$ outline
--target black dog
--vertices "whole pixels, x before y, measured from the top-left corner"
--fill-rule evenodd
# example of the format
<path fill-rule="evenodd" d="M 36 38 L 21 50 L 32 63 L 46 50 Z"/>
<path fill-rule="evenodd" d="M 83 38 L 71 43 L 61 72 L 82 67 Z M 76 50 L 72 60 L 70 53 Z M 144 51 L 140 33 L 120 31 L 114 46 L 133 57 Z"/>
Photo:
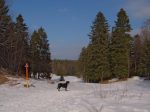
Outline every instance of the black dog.
<path fill-rule="evenodd" d="M 61 87 L 64 88 L 65 88 L 66 92 L 67 90 L 68 84 L 71 82 L 67 81 L 64 83 L 58 83 L 58 84 L 57 88 L 59 92 Z"/>

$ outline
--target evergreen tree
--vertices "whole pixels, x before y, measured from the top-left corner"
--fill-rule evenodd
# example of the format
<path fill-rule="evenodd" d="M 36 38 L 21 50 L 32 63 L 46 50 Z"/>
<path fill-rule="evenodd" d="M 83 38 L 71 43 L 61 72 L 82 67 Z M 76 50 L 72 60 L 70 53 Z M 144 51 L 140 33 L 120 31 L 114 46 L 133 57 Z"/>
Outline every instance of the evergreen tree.
<path fill-rule="evenodd" d="M 4 69 L 7 65 L 7 55 L 5 53 L 7 49 L 6 46 L 8 43 L 8 37 L 6 37 L 6 31 L 7 31 L 10 20 L 10 17 L 8 15 L 8 11 L 9 11 L 8 7 L 5 2 L 4 0 L 0 0 L 0 52 L 1 50 L 0 57 L 0 67 L 4 67 Z"/>
<path fill-rule="evenodd" d="M 134 67 L 135 75 L 139 75 L 138 76 L 140 75 L 142 70 L 140 69 L 142 69 L 140 65 L 142 53 L 142 41 L 140 36 L 139 35 L 135 35 L 134 40 Z"/>
<path fill-rule="evenodd" d="M 41 63 L 39 62 L 40 60 L 40 49 L 39 48 L 40 44 L 38 43 L 40 43 L 40 39 L 37 31 L 35 31 L 32 33 L 30 45 L 31 51 L 31 61 L 32 59 L 31 64 L 32 71 L 35 75 L 36 72 L 41 72 L 39 71 L 40 67 L 37 66 Z"/>
<path fill-rule="evenodd" d="M 0 0 L 0 46 L 5 46 L 3 45 L 7 42 L 4 42 L 7 40 L 5 36 L 5 33 L 7 29 L 10 22 L 10 16 L 8 15 L 8 11 L 9 11 L 8 7 L 5 2 L 5 0 Z"/>
<path fill-rule="evenodd" d="M 43 28 L 40 28 L 36 31 L 34 31 L 31 37 L 31 46 L 32 62 L 32 70 L 34 73 L 39 72 L 51 73 L 52 70 L 51 65 L 51 56 L 50 52 L 49 45 L 46 32 L 45 32 Z"/>
<path fill-rule="evenodd" d="M 141 36 L 143 40 L 141 41 L 143 41 L 142 44 L 142 51 L 141 55 L 140 68 L 142 68 L 140 72 L 142 76 L 143 76 L 143 75 L 148 77 L 149 80 L 150 78 L 150 19 L 146 21 L 142 28 L 141 35 L 139 36 Z"/>
<path fill-rule="evenodd" d="M 141 69 L 140 74 L 141 76 L 145 76 L 149 78 L 150 80 L 150 57 L 149 59 L 150 55 L 150 40 L 146 38 L 144 41 L 142 48 L 143 46 L 142 50 L 143 48 L 143 50 L 140 63 L 140 69 L 141 67 L 140 71 Z"/>
<path fill-rule="evenodd" d="M 85 65 L 86 65 L 84 69 L 85 70 L 85 74 L 89 81 L 92 82 L 99 82 L 101 80 L 106 79 L 110 77 L 109 67 L 109 63 L 108 54 L 109 50 L 108 47 L 109 41 L 108 36 L 109 38 L 108 28 L 108 24 L 102 12 L 99 12 L 96 17 L 95 21 L 93 23 L 91 32 L 89 36 L 90 36 L 90 43 L 87 48 L 85 54 L 86 54 L 82 60 L 84 60 L 86 59 Z M 84 54 L 85 51 L 81 52 Z"/>
<path fill-rule="evenodd" d="M 83 47 L 80 54 L 78 61 L 79 63 L 79 67 L 80 75 L 83 76 L 84 72 L 84 66 L 83 66 L 85 62 L 84 58 L 85 56 L 85 52 L 86 48 L 84 47 Z"/>
<path fill-rule="evenodd" d="M 93 50 L 93 46 L 91 43 L 87 46 L 86 50 L 85 54 L 86 52 L 86 56 L 84 57 L 85 59 L 83 60 L 87 60 L 85 62 L 84 73 L 86 81 L 85 79 L 85 81 L 90 82 L 98 82 L 99 79 L 97 79 L 96 74 L 95 70 L 96 72 L 96 63 L 94 62 L 95 58 L 93 52 L 94 54 Z"/>
<path fill-rule="evenodd" d="M 88 81 L 87 80 L 85 72 L 87 64 L 87 48 L 83 47 L 79 57 L 79 61 L 78 59 L 79 65 L 80 77 L 82 77 L 84 81 Z"/>
<path fill-rule="evenodd" d="M 17 35 L 16 40 L 17 38 L 16 42 L 17 40 L 16 45 L 17 43 L 16 51 L 18 51 L 17 54 L 16 59 L 15 57 L 18 66 L 17 69 L 18 69 L 17 71 L 24 67 L 25 63 L 28 62 L 29 62 L 30 51 L 29 44 L 28 28 L 26 24 L 25 25 L 24 20 L 21 14 L 16 18 L 16 33 Z"/>
<path fill-rule="evenodd" d="M 117 16 L 116 26 L 114 27 L 113 28 L 112 32 L 111 49 L 111 61 L 112 73 L 115 77 L 122 78 L 127 78 L 129 75 L 129 70 L 130 60 L 129 56 L 130 52 L 130 42 L 131 38 L 129 34 L 128 34 L 131 30 L 131 25 L 130 27 L 129 19 L 125 11 L 123 10 L 125 9 L 120 9 L 120 10 Z"/>
<path fill-rule="evenodd" d="M 44 29 L 41 27 L 38 31 L 39 34 L 41 38 L 41 42 L 40 57 L 41 59 L 44 67 L 43 68 L 43 72 L 51 73 L 52 70 L 51 65 L 51 56 L 49 46 L 48 39 L 46 38 L 48 38 L 46 33 Z"/>

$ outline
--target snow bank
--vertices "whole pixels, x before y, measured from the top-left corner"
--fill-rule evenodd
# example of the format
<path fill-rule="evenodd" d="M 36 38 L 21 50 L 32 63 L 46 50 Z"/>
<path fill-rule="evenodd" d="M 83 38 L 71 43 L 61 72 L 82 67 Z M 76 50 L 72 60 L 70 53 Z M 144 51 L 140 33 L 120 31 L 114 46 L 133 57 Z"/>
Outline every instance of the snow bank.
<path fill-rule="evenodd" d="M 59 81 L 60 77 L 61 76 L 57 76 L 56 74 L 51 74 L 52 78 L 50 79 L 53 81 Z"/>
<path fill-rule="evenodd" d="M 133 80 L 141 80 L 139 76 L 134 76 L 130 79 Z"/>
<path fill-rule="evenodd" d="M 66 76 L 63 78 L 67 81 L 74 82 L 82 82 L 82 79 L 78 78 L 74 76 Z"/>
<path fill-rule="evenodd" d="M 78 78 L 74 76 L 64 76 L 65 81 L 76 82 L 82 82 L 82 79 Z M 57 74 L 52 74 L 52 79 L 50 80 L 55 81 L 59 81 L 60 77 L 60 76 L 55 75 Z"/>
<path fill-rule="evenodd" d="M 118 81 L 118 78 L 114 78 L 110 80 L 108 81 L 110 82 L 114 82 Z"/>

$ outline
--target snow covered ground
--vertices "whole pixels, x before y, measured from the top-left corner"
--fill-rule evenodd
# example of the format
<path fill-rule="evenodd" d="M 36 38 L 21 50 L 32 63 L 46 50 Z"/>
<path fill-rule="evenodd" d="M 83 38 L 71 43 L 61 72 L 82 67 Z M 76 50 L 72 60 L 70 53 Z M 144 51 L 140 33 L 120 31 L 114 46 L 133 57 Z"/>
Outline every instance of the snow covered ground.
<path fill-rule="evenodd" d="M 150 112 L 150 82 L 148 81 L 144 81 L 136 77 L 133 78 L 123 82 L 119 82 L 108 84 L 101 84 L 103 85 L 97 84 L 84 83 L 81 81 L 82 80 L 72 76 L 67 76 L 69 77 L 65 77 L 65 79 L 70 81 L 68 88 L 69 91 L 65 91 L 62 88 L 60 92 L 57 91 L 57 82 L 53 84 L 46 80 L 30 80 L 30 84 L 35 85 L 29 88 L 25 88 L 23 87 L 24 79 L 14 79 L 17 80 L 16 86 L 12 81 L 11 85 L 9 84 L 0 85 L 0 112 Z M 58 77 L 54 75 L 55 76 L 51 79 L 55 81 L 60 77 Z"/>

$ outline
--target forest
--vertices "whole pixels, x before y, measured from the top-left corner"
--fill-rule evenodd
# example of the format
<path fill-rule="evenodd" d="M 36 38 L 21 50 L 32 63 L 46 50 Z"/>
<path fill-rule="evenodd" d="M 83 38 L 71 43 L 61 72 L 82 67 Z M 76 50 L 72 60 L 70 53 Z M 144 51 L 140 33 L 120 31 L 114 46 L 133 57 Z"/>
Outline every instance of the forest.
<path fill-rule="evenodd" d="M 41 27 L 36 30 L 30 35 L 30 33 L 22 15 L 20 14 L 17 16 L 15 21 L 13 21 L 12 16 L 8 14 L 9 12 L 9 8 L 6 3 L 5 0 L 0 0 L 0 68 L 2 68 L 6 69 L 10 72 L 15 75 L 16 74 L 20 75 L 24 73 L 25 65 L 27 63 L 28 63 L 30 67 L 30 71 L 31 71 L 34 73 L 38 72 L 42 72 L 51 73 L 51 56 L 48 38 L 44 28 Z"/>
<path fill-rule="evenodd" d="M 78 65 L 78 61 L 76 60 L 60 60 L 54 59 L 56 60 L 52 60 L 52 72 L 55 74 L 64 76 L 68 75 L 73 76 L 79 76 L 79 72 L 78 74 L 79 71 L 78 68 L 79 70 Z"/>
<path fill-rule="evenodd" d="M 89 42 L 88 46 L 83 47 L 78 60 L 69 60 L 51 59 L 50 43 L 48 39 L 47 33 L 43 27 L 38 28 L 31 33 L 26 23 L 25 22 L 24 18 L 20 13 L 14 21 L 9 13 L 9 7 L 5 0 L 0 0 L 0 68 L 6 69 L 13 75 L 20 75 L 24 74 L 25 68 L 25 63 L 29 63 L 30 70 L 33 74 L 40 73 L 44 73 L 49 74 L 53 73 L 61 75 L 75 75 L 79 77 L 82 77 L 84 81 L 89 82 L 98 82 L 112 78 L 125 79 L 129 77 L 136 76 L 146 76 L 149 80 L 150 76 L 150 30 L 150 19 L 146 20 L 141 27 L 139 34 L 135 35 L 131 35 L 132 27 L 127 13 L 122 7 L 117 14 L 117 18 L 115 22 L 115 26 L 110 27 L 108 22 L 102 11 L 98 12 L 93 22 L 91 27 L 91 31 L 88 36 L 89 36 Z"/>
<path fill-rule="evenodd" d="M 107 80 L 113 78 L 123 79 L 124 80 L 130 77 L 135 76 L 144 76 L 148 78 L 146 79 L 150 79 L 149 72 L 150 74 L 150 24 L 150 20 L 145 21 L 143 25 L 141 28 L 140 33 L 135 35 L 131 35 L 131 31 L 133 30 L 128 16 L 126 12 L 122 7 L 117 14 L 117 18 L 115 22 L 115 26 L 113 26 L 111 31 L 107 20 L 102 12 L 98 12 L 92 26 L 91 27 L 91 32 L 89 33 L 89 37 L 90 41 L 87 47 L 83 47 L 79 58 L 80 73 L 83 78 L 86 82 L 99 82 L 105 80 Z"/>

